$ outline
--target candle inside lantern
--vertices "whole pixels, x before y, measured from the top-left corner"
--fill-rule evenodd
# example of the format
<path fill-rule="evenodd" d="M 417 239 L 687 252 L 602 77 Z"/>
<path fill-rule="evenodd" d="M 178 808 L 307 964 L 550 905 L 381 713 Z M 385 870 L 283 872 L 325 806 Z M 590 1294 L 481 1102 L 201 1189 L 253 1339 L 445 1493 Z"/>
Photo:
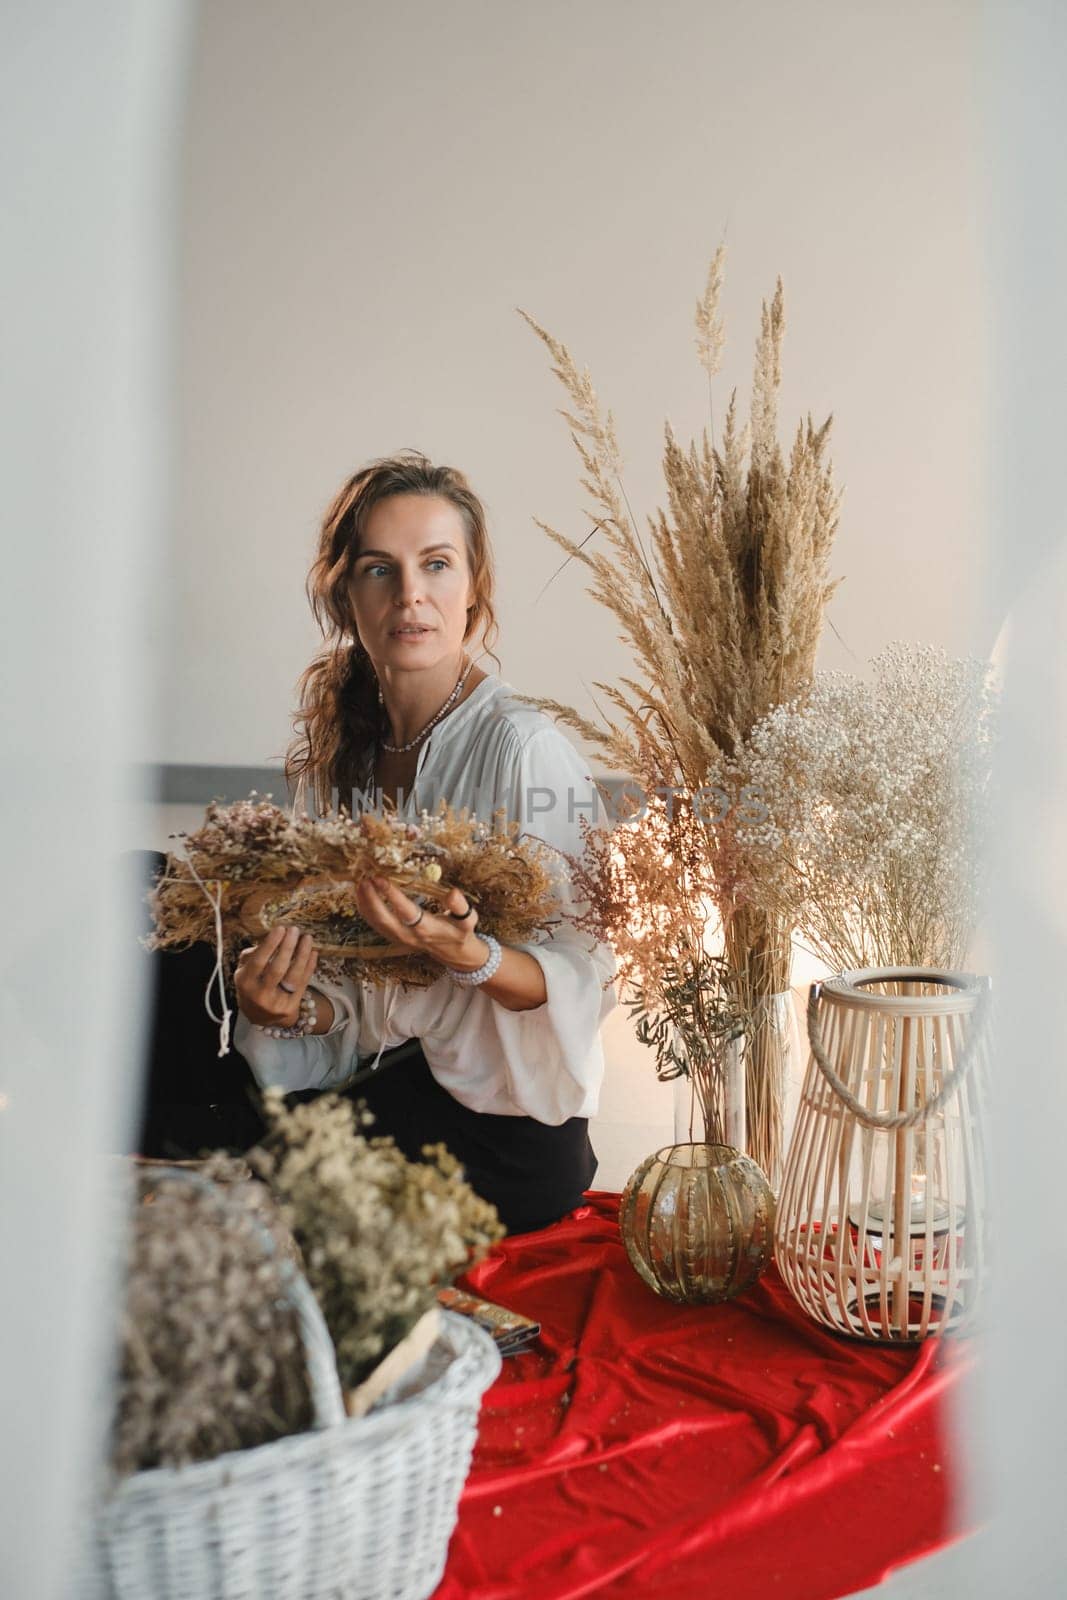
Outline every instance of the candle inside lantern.
<path fill-rule="evenodd" d="M 925 1217 L 927 1189 L 927 1178 L 924 1170 L 916 1170 L 911 1174 L 910 1191 L 911 1202 L 910 1207 L 912 1219 Z"/>

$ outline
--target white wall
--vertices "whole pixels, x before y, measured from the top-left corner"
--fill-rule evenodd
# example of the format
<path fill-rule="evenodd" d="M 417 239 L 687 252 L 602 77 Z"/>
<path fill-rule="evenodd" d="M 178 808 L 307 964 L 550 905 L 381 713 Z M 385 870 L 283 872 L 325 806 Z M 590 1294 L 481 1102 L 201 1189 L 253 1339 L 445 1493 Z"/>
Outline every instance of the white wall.
<path fill-rule="evenodd" d="M 982 6 L 984 141 L 989 200 L 983 243 L 990 270 L 994 362 L 991 428 L 998 445 L 986 467 L 994 540 L 986 585 L 1013 602 L 1006 660 L 1004 732 L 999 765 L 999 810 L 994 838 L 993 963 L 998 999 L 992 1135 L 995 1251 L 986 1337 L 957 1421 L 971 1431 L 971 1458 L 982 1472 L 982 1512 L 995 1511 L 983 1549 L 960 1574 L 953 1593 L 989 1600 L 1011 1593 L 1044 1597 L 1063 1594 L 1067 1572 L 1065 1432 L 1067 1428 L 1067 1374 L 1063 1358 L 1067 1239 L 1062 1223 L 1063 1157 L 1067 1100 L 1061 1003 L 1067 952 L 1067 517 L 1063 488 L 1063 375 L 1067 361 L 1067 188 L 1064 153 L 1067 148 L 1067 10 L 1060 0 L 990 1 Z"/>
<path fill-rule="evenodd" d="M 570 346 L 614 411 L 627 464 L 626 486 L 640 523 L 659 501 L 663 417 L 686 435 L 706 422 L 706 379 L 694 356 L 692 314 L 713 249 L 728 226 L 727 360 L 719 396 L 721 417 L 731 382 L 747 397 L 760 302 L 782 273 L 788 298 L 782 417 L 787 439 L 803 412 L 835 413 L 835 459 L 847 492 L 835 566 L 844 575 L 824 653 L 828 664 L 851 666 L 897 634 L 964 647 L 975 619 L 986 382 L 975 89 L 977 18 L 968 0 L 860 6 L 841 0 L 804 6 L 676 0 L 660 5 L 604 0 L 362 6 L 339 0 L 228 0 L 202 7 L 189 127 L 182 268 L 182 431 L 174 570 L 174 644 L 166 715 L 144 759 L 259 764 L 284 750 L 296 679 L 317 642 L 302 590 L 317 520 L 341 480 L 368 458 L 410 444 L 464 468 L 488 504 L 499 559 L 503 672 L 518 685 L 592 707 L 582 687 L 626 665 L 614 622 L 589 601 L 573 565 L 531 604 L 563 558 L 532 518 L 585 536 L 584 496 L 547 352 L 513 308 L 521 305 Z"/>
<path fill-rule="evenodd" d="M 0 968 L 0 1592 L 8 1600 L 51 1600 L 70 1593 L 63 1571 L 74 1508 L 84 1501 L 108 1414 L 118 1242 L 106 1192 L 118 1175 L 113 1157 L 135 1122 L 142 1022 L 133 889 L 115 869 L 130 840 L 137 762 L 150 735 L 160 588 L 156 559 L 166 532 L 170 416 L 175 159 L 190 16 L 176 0 L 100 0 L 92 7 L 28 0 L 5 8 L 0 72 L 5 238 L 0 274 L 5 330 L 0 387 L 5 566 L 0 591 L 3 781 L 0 787 L 0 871 L 5 897 Z"/>

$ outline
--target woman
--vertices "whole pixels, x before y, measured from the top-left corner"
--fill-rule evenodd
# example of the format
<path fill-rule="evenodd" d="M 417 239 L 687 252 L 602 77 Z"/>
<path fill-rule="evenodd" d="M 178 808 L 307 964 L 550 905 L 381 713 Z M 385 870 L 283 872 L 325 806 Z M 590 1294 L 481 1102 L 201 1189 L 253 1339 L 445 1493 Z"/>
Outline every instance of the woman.
<path fill-rule="evenodd" d="M 359 912 L 378 932 L 439 964 L 442 976 L 426 989 L 327 981 L 317 975 L 313 941 L 296 927 L 278 927 L 240 957 L 234 980 L 240 1009 L 233 1040 L 261 1083 L 294 1090 L 341 1087 L 363 1068 L 357 1090 L 376 1116 L 375 1133 L 389 1133 L 413 1159 L 427 1142 L 443 1141 L 463 1163 L 472 1186 L 495 1204 L 511 1233 L 543 1226 L 577 1205 L 596 1168 L 586 1123 L 595 1108 L 604 1065 L 598 1028 L 615 1003 L 613 953 L 560 919 L 547 938 L 505 947 L 478 932 L 478 912 L 458 887 L 437 910 L 429 910 L 382 877 L 359 886 Z M 360 470 L 341 490 L 324 519 L 307 593 L 328 645 L 301 679 L 300 735 L 288 756 L 285 772 L 326 811 L 334 792 L 355 811 L 385 795 L 410 817 L 444 799 L 488 818 L 500 806 L 528 832 L 573 855 L 581 852 L 580 815 L 596 820 L 596 792 L 584 760 L 548 717 L 515 701 L 502 678 L 475 665 L 467 646 L 494 633 L 492 564 L 483 508 L 462 475 L 411 451 Z M 565 909 L 570 891 L 564 872 L 560 886 Z"/>

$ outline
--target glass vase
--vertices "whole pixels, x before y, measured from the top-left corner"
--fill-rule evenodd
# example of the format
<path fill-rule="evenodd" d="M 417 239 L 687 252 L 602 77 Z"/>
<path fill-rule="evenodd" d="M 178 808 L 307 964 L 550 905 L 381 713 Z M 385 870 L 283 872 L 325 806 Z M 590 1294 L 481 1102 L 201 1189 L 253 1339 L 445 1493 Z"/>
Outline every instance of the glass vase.
<path fill-rule="evenodd" d="M 620 1230 L 629 1259 L 642 1280 L 661 1297 L 680 1303 L 712 1303 L 734 1298 L 757 1279 L 771 1259 L 776 1199 L 763 1173 L 750 1158 L 733 1148 L 719 1144 L 684 1143 L 658 1150 L 638 1167 L 626 1185 L 620 1204 Z"/>
<path fill-rule="evenodd" d="M 777 1185 L 803 1076 L 804 1056 L 792 990 L 785 990 L 768 997 L 755 1044 L 758 1053 L 759 1105 L 751 1105 L 747 1087 L 752 1075 L 750 1062 L 753 1045 L 752 1034 L 710 1044 L 702 1059 L 689 1062 L 689 1071 L 674 1080 L 673 1114 L 675 1143 L 694 1141 L 720 1142 L 753 1154 L 753 1122 L 758 1117 L 762 1136 L 754 1142 L 763 1147 L 763 1166 L 773 1187 Z M 676 1049 L 682 1054 L 676 1034 Z"/>

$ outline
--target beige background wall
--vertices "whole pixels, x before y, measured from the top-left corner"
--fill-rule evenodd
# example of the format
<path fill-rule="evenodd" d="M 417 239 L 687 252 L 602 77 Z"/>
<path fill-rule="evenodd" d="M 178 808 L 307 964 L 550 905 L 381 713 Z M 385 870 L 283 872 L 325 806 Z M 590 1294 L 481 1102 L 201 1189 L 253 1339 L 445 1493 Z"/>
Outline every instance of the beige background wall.
<path fill-rule="evenodd" d="M 629 658 L 572 565 L 537 599 L 563 558 L 532 518 L 583 536 L 590 526 L 547 352 L 513 308 L 521 305 L 571 347 L 617 419 L 629 498 L 640 520 L 659 503 L 663 417 L 686 437 L 707 421 L 707 385 L 694 353 L 692 314 L 713 248 L 727 229 L 727 356 L 716 399 L 720 418 L 733 383 L 746 403 L 760 300 L 784 277 L 787 315 L 782 412 L 786 439 L 803 413 L 835 413 L 834 456 L 846 492 L 835 567 L 844 576 L 824 643 L 823 664 L 854 668 L 894 636 L 988 649 L 1000 619 L 981 608 L 983 409 L 987 399 L 975 9 L 965 0 L 895 6 L 669 3 L 401 4 L 385 9 L 326 0 L 209 0 L 203 5 L 191 89 L 181 281 L 181 429 L 174 515 L 167 692 L 147 761 L 261 764 L 283 753 L 296 680 L 317 642 L 302 590 L 318 516 L 345 475 L 370 457 L 410 444 L 463 467 L 487 503 L 498 555 L 502 670 L 512 682 L 592 709 L 585 686 L 625 669 Z M 611 1062 L 601 1145 L 617 1144 L 609 1181 L 670 1122 L 670 1100 L 618 1012 L 606 1031 Z M 145 818 L 144 844 L 159 838 L 161 819 Z"/>

